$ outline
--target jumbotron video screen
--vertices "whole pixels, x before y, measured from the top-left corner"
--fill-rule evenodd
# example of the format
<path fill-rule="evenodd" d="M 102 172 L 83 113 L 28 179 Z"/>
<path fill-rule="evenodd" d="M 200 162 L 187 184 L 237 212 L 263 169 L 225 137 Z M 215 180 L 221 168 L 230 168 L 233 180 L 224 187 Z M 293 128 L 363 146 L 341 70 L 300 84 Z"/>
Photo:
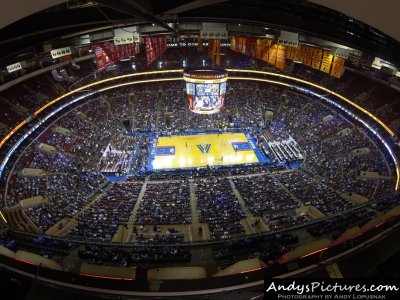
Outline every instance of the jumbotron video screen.
<path fill-rule="evenodd" d="M 210 114 L 219 112 L 224 104 L 226 90 L 227 76 L 226 72 L 221 70 L 188 70 L 184 72 L 184 79 L 186 82 L 186 91 L 188 96 L 189 108 L 192 112 L 202 114 Z"/>

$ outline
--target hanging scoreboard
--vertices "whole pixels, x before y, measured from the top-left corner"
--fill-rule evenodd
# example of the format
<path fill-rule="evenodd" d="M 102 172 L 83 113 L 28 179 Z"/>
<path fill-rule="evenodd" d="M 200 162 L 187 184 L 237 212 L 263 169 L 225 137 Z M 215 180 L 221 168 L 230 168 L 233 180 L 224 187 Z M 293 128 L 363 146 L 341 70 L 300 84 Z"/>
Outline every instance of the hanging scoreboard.
<path fill-rule="evenodd" d="M 202 114 L 211 114 L 219 112 L 224 105 L 227 79 L 227 73 L 225 70 L 201 69 L 191 69 L 189 70 L 185 70 L 183 75 L 186 83 L 186 91 L 188 96 L 189 108 L 192 112 Z"/>

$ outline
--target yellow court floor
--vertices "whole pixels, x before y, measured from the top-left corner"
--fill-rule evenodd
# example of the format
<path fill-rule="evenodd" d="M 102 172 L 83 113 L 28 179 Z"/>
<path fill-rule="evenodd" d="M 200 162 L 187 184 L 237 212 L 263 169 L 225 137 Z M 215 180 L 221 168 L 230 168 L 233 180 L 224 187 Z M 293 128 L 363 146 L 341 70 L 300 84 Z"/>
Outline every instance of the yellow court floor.
<path fill-rule="evenodd" d="M 158 137 L 157 144 L 156 154 L 152 164 L 153 169 L 185 168 L 224 165 L 254 163 L 259 161 L 253 150 L 247 145 L 248 141 L 244 133 L 226 133 L 222 134 L 204 134 L 166 137 Z"/>

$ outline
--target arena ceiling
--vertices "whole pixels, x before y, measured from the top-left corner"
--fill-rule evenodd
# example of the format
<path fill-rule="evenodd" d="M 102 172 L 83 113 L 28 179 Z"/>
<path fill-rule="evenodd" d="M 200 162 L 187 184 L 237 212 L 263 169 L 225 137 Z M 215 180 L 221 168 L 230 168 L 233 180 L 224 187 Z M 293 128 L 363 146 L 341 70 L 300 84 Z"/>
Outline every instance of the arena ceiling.
<path fill-rule="evenodd" d="M 77 39 L 80 34 L 113 28 L 126 24 L 156 24 L 171 34 L 180 35 L 175 27 L 169 24 L 179 22 L 222 22 L 234 24 L 240 23 L 295 31 L 336 42 L 380 57 L 400 66 L 400 59 L 397 55 L 400 51 L 400 26 L 397 16 L 398 0 L 367 1 L 357 0 L 352 1 L 340 0 L 335 1 L 319 0 L 276 0 L 272 1 L 256 0 L 171 0 L 167 1 L 151 0 L 76 0 L 72 1 L 58 0 L 43 0 L 37 1 L 15 0 L 8 2 L 1 12 L 0 24 L 1 28 L 0 57 L 3 66 L 6 61 L 12 62 L 18 54 L 23 59 L 27 52 L 31 58 L 43 51 L 43 43 L 50 43 L 55 49 L 58 45 L 65 46 L 73 39 Z M 373 31 L 366 23 L 378 29 Z M 343 15 L 350 14 L 353 18 Z"/>

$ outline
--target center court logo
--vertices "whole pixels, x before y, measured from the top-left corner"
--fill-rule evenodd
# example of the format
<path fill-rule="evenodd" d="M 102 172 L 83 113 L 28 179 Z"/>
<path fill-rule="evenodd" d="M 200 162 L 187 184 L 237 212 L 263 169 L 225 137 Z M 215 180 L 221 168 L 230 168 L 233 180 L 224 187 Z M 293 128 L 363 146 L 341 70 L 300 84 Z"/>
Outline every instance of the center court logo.
<path fill-rule="evenodd" d="M 198 144 L 196 145 L 199 150 L 204 154 L 205 154 L 209 153 L 211 146 L 211 144 L 207 144 L 204 146 L 200 144 Z"/>

